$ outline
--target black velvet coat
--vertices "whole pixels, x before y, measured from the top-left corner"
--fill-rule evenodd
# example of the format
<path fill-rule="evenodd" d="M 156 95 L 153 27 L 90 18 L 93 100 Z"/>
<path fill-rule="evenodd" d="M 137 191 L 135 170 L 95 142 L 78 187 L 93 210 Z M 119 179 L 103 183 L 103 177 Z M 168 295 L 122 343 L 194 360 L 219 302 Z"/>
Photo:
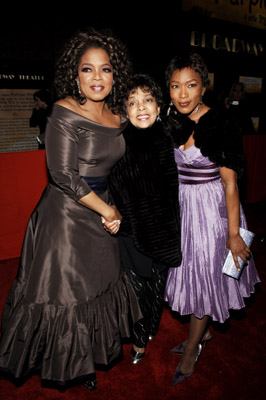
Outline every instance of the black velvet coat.
<path fill-rule="evenodd" d="M 124 132 L 126 144 L 126 151 L 122 159 L 115 165 L 109 178 L 109 188 L 112 199 L 123 217 L 120 229 L 120 234 L 131 238 L 137 249 L 158 262 L 173 267 L 181 264 L 180 225 L 178 191 L 178 175 L 171 138 L 165 133 L 163 123 L 159 121 L 154 123 L 152 127 L 145 129 L 135 128 L 130 122 Z"/>
<path fill-rule="evenodd" d="M 174 143 L 174 147 L 178 147 L 186 142 L 194 130 L 194 134 L 195 146 L 201 149 L 202 154 L 221 167 L 225 166 L 237 172 L 239 179 L 242 175 L 245 167 L 244 156 L 242 145 L 242 132 L 238 122 L 227 110 L 217 109 L 211 109 L 201 117 L 197 124 L 186 116 L 171 112 L 168 118 L 168 132 L 172 138 Z"/>

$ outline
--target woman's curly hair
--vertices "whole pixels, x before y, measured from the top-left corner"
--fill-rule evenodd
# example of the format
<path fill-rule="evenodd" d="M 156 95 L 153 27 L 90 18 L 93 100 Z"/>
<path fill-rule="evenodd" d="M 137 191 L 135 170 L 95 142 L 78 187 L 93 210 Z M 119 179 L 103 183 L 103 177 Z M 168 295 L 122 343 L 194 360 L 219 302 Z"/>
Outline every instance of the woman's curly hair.
<path fill-rule="evenodd" d="M 126 109 L 127 101 L 129 97 L 130 94 L 134 92 L 137 88 L 141 88 L 144 92 L 151 93 L 151 95 L 155 98 L 157 105 L 161 108 L 162 108 L 164 103 L 163 98 L 163 94 L 160 85 L 151 77 L 147 74 L 143 74 L 139 73 L 140 74 L 135 74 L 129 82 L 127 88 L 126 92 L 124 94 L 124 106 L 126 111 Z"/>
<path fill-rule="evenodd" d="M 179 70 L 186 68 L 190 68 L 196 72 L 200 74 L 203 86 L 206 87 L 209 82 L 208 74 L 208 70 L 206 65 L 203 59 L 199 54 L 195 53 L 187 52 L 183 52 L 173 58 L 170 62 L 166 69 L 165 76 L 166 84 L 169 89 L 170 81 L 171 77 L 174 71 Z"/>
<path fill-rule="evenodd" d="M 78 68 L 83 55 L 89 48 L 100 48 L 106 51 L 109 56 L 113 71 L 114 84 L 112 90 L 108 96 L 106 102 L 109 108 L 113 113 L 118 114 L 123 113 L 123 97 L 127 87 L 127 83 L 132 74 L 132 66 L 127 49 L 123 43 L 116 37 L 108 33 L 96 31 L 90 27 L 87 31 L 79 32 L 73 36 L 65 46 L 62 53 L 57 62 L 54 83 L 57 98 L 60 99 L 71 96 L 81 104 L 86 103 L 86 98 L 79 93 L 76 79 L 78 75 Z"/>

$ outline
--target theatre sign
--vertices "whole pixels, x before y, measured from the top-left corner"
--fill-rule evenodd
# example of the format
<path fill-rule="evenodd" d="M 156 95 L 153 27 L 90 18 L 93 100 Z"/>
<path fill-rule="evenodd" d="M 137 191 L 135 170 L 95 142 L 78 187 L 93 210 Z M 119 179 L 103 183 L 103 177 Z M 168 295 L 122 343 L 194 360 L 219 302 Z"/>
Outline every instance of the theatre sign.
<path fill-rule="evenodd" d="M 219 19 L 260 29 L 266 30 L 266 0 L 184 0 L 182 3 L 182 7 L 183 11 L 195 11 L 211 18 Z"/>
<path fill-rule="evenodd" d="M 14 73 L 9 74 L 5 73 L 0 73 L 0 80 L 4 81 L 21 82 L 25 81 L 30 82 L 28 81 L 35 82 L 45 81 L 45 77 L 42 75 L 32 74 Z"/>
<path fill-rule="evenodd" d="M 242 38 L 231 37 L 225 34 L 215 34 L 193 31 L 192 31 L 190 35 L 190 45 L 193 47 L 198 47 L 211 49 L 217 51 L 222 51 L 234 53 L 243 53 L 255 56 L 261 56 L 264 51 L 264 46 L 262 43 L 249 40 Z"/>

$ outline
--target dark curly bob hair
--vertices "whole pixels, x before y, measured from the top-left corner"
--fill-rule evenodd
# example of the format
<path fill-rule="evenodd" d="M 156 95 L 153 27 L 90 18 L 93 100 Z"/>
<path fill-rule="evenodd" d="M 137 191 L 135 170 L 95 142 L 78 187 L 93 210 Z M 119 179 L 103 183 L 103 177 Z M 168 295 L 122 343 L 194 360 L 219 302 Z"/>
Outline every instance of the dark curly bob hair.
<path fill-rule="evenodd" d="M 161 109 L 163 105 L 163 94 L 160 85 L 147 74 L 143 74 L 139 73 L 140 74 L 135 74 L 129 82 L 127 88 L 127 90 L 124 95 L 124 101 L 125 111 L 126 109 L 127 101 L 128 99 L 130 94 L 135 92 L 134 91 L 138 88 L 139 88 L 143 90 L 143 92 L 151 93 L 151 94 L 155 99 L 157 104 Z"/>
<path fill-rule="evenodd" d="M 106 102 L 109 108 L 113 113 L 118 114 L 123 113 L 123 97 L 127 87 L 127 83 L 132 75 L 132 64 L 127 50 L 123 43 L 111 34 L 94 30 L 93 28 L 89 28 L 87 31 L 79 32 L 71 38 L 64 48 L 62 53 L 57 62 L 54 83 L 55 90 L 57 99 L 60 99 L 71 96 L 81 104 L 86 104 L 86 98 L 79 93 L 76 81 L 78 74 L 78 68 L 83 55 L 89 48 L 100 48 L 106 51 L 109 56 L 113 70 L 114 84 L 111 92 L 107 97 Z"/>
<path fill-rule="evenodd" d="M 167 67 L 165 74 L 165 78 L 167 87 L 169 88 L 171 77 L 175 70 L 181 70 L 185 68 L 190 68 L 196 72 L 200 74 L 203 86 L 205 87 L 209 84 L 208 74 L 208 70 L 206 64 L 203 59 L 200 55 L 196 53 L 184 52 L 176 56 L 172 59 Z"/>

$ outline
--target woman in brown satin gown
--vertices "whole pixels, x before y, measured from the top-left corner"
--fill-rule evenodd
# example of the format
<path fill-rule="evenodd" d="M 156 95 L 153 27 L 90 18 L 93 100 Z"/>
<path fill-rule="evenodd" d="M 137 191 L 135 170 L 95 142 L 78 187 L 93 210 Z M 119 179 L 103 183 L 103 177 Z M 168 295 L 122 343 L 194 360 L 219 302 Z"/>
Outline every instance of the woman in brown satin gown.
<path fill-rule="evenodd" d="M 117 238 L 111 234 L 118 232 L 121 216 L 115 207 L 108 204 L 107 177 L 112 167 L 123 155 L 125 147 L 122 131 L 127 122 L 121 115 L 122 106 L 119 102 L 131 70 L 124 46 L 115 38 L 92 30 L 78 34 L 68 42 L 58 63 L 55 84 L 59 101 L 55 102 L 46 130 L 46 148 L 49 182 L 29 220 L 24 241 L 18 273 L 8 296 L 2 315 L 2 332 L 0 344 L 0 368 L 10 371 L 15 378 L 22 378 L 29 370 L 40 368 L 42 379 L 65 385 L 69 381 L 78 378 L 91 390 L 97 387 L 95 364 L 108 364 L 122 354 L 121 337 L 130 337 L 129 320 L 136 321 L 142 316 L 133 290 L 121 268 Z M 105 220 L 104 226 L 101 217 Z"/>

